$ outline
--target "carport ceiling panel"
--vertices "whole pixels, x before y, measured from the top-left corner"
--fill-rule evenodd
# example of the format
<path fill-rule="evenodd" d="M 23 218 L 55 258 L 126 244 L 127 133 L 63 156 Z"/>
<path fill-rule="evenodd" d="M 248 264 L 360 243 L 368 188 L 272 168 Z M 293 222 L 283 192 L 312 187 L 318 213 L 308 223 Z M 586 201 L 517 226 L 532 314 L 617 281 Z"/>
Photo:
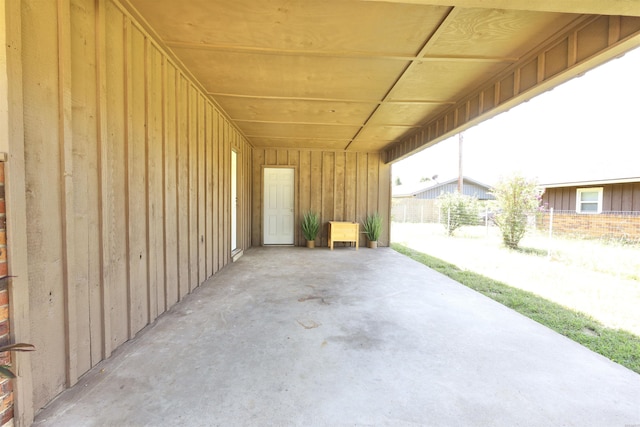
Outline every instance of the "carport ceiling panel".
<path fill-rule="evenodd" d="M 347 140 L 326 139 L 310 138 L 284 138 L 256 137 L 252 137 L 251 140 L 252 145 L 256 148 L 277 148 L 296 149 L 327 150 L 341 150 L 351 141 Z M 381 145 L 375 150 L 380 150 L 384 145 L 388 144 L 388 142 L 383 145 Z"/>
<path fill-rule="evenodd" d="M 374 140 L 382 141 L 380 140 L 392 141 L 401 136 L 405 134 L 415 128 L 411 126 L 379 126 L 369 125 L 363 129 L 358 136 L 358 138 L 364 141 L 369 140 Z"/>
<path fill-rule="evenodd" d="M 359 134 L 349 146 L 349 150 L 356 151 L 367 152 L 371 152 L 380 151 L 390 144 L 394 140 L 382 139 L 378 139 L 364 138 Z"/>
<path fill-rule="evenodd" d="M 258 1 L 254 0 L 129 0 L 168 44 L 190 44 L 220 48 L 242 49 L 332 52 L 354 52 L 409 56 L 415 55 L 423 44 L 426 36 L 435 30 L 448 11 L 449 7 L 408 4 L 378 3 L 338 0 L 327 1 L 291 0 Z"/>
<path fill-rule="evenodd" d="M 255 54 L 174 48 L 175 52 L 189 69 L 214 97 L 218 94 L 230 94 L 260 97 L 276 97 L 373 101 L 379 101 L 393 84 L 408 63 L 404 61 L 383 59 L 279 55 L 269 54 Z"/>
<path fill-rule="evenodd" d="M 256 121 L 302 123 L 362 125 L 375 109 L 378 103 L 373 103 L 330 101 L 311 101 L 288 99 L 259 98 L 227 96 L 216 96 L 218 102 L 234 121 Z"/>
<path fill-rule="evenodd" d="M 549 38 L 580 16 L 578 15 L 495 9 L 457 9 L 456 15 L 440 32 L 436 40 L 426 50 L 426 57 L 452 55 L 464 57 L 493 58 L 507 58 L 517 59 L 527 53 L 534 47 L 531 43 L 537 44 Z"/>
<path fill-rule="evenodd" d="M 320 125 L 300 124 L 278 123 L 252 122 L 237 122 L 243 133 L 253 141 L 253 137 L 281 137 L 303 139 L 307 139 L 311 137 L 321 139 L 339 139 L 350 140 L 359 131 L 359 126 L 335 125 Z"/>
<path fill-rule="evenodd" d="M 442 61 L 436 62 L 425 61 L 417 63 L 405 73 L 394 89 L 390 101 L 422 100 L 428 101 L 455 102 L 466 93 L 486 82 L 509 65 L 508 63 L 488 61 L 469 62 L 465 61 Z"/>
<path fill-rule="evenodd" d="M 446 103 L 432 103 L 406 102 L 404 103 L 386 103 L 381 105 L 376 111 L 369 121 L 367 125 L 400 125 L 411 126 L 422 123 L 427 117 L 431 117 L 440 113 L 452 104 Z"/>

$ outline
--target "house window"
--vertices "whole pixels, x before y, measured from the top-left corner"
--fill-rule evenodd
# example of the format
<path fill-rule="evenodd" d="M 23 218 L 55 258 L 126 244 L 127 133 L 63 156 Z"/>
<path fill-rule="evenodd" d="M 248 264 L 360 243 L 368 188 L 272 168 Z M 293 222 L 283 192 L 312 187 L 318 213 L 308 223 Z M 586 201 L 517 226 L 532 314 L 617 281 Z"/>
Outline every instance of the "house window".
<path fill-rule="evenodd" d="M 602 213 L 602 203 L 603 187 L 596 187 L 594 188 L 589 188 L 577 189 L 577 194 L 576 213 Z"/>

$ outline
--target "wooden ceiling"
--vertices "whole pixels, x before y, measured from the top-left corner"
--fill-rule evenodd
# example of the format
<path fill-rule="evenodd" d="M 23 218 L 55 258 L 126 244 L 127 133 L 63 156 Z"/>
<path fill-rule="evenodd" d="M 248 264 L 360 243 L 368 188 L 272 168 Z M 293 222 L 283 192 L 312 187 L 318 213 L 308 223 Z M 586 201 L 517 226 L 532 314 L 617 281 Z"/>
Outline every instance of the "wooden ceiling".
<path fill-rule="evenodd" d="M 309 148 L 366 151 L 382 151 L 424 129 L 471 94 L 486 86 L 558 35 L 586 20 L 584 14 L 613 13 L 640 16 L 639 0 L 431 0 L 383 1 L 342 0 L 128 0 L 163 42 L 198 80 L 255 147 Z"/>

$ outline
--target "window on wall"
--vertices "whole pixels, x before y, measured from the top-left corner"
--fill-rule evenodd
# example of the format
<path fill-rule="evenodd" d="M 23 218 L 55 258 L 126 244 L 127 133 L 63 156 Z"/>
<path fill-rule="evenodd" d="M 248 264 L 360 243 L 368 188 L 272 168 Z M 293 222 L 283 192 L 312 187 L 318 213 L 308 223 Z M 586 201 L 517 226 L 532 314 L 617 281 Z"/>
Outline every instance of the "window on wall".
<path fill-rule="evenodd" d="M 577 195 L 576 212 L 579 213 L 593 213 L 593 214 L 602 212 L 602 201 L 603 187 L 596 187 L 594 188 L 589 188 L 577 189 Z"/>

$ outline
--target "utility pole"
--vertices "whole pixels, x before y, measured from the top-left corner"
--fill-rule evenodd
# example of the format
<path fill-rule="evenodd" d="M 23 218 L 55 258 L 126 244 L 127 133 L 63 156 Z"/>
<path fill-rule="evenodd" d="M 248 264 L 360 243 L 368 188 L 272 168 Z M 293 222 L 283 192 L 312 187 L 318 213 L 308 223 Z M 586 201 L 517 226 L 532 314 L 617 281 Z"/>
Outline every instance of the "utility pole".
<path fill-rule="evenodd" d="M 461 131 L 458 135 L 459 139 L 459 162 L 458 185 L 458 192 L 459 194 L 463 194 L 463 135 Z"/>

